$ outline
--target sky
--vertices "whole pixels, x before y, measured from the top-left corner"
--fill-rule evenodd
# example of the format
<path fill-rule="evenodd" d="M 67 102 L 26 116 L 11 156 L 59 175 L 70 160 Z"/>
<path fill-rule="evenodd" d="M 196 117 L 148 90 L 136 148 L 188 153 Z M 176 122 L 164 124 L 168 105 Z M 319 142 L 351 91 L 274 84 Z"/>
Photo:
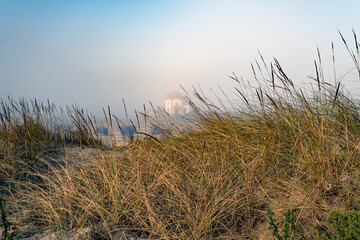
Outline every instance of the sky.
<path fill-rule="evenodd" d="M 268 63 L 275 57 L 279 60 L 285 71 L 298 83 L 309 82 L 308 75 L 314 75 L 314 65 L 313 60 L 317 58 L 317 46 L 321 51 L 326 76 L 331 77 L 333 73 L 331 66 L 331 43 L 334 41 L 338 78 L 354 67 L 339 36 L 338 29 L 351 43 L 352 39 L 352 29 L 359 34 L 360 11 L 360 1 L 356 0 L 335 1 L 331 0 L 291 0 L 254 0 L 250 1 L 238 0 L 153 0 L 103 1 L 86 0 L 61 1 L 35 0 L 0 0 L 0 98 L 5 98 L 10 95 L 15 98 L 20 97 L 31 99 L 49 100 L 60 106 L 76 104 L 96 114 L 101 112 L 102 107 L 110 106 L 116 114 L 123 114 L 122 98 L 125 100 L 128 109 L 142 109 L 142 104 L 151 101 L 154 105 L 163 106 L 165 95 L 175 90 L 182 92 L 181 86 L 191 93 L 193 86 L 207 90 L 220 88 L 232 95 L 234 83 L 228 76 L 233 72 L 253 82 L 250 64 L 259 58 L 259 52 Z M 356 89 L 358 85 L 354 74 L 350 73 L 348 83 L 349 89 Z"/>

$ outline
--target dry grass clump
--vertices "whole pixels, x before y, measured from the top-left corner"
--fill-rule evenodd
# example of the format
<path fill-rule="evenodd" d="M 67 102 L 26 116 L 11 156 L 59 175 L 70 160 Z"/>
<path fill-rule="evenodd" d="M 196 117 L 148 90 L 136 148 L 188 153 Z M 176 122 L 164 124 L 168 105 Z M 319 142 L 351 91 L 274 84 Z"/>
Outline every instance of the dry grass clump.
<path fill-rule="evenodd" d="M 359 142 L 356 130 L 347 128 L 347 124 L 341 124 L 337 113 L 326 117 L 317 116 L 313 107 L 313 111 L 297 109 L 297 107 L 283 106 L 279 100 L 276 108 L 267 109 L 265 117 L 260 114 L 244 115 L 220 114 L 216 117 L 202 115 L 197 130 L 183 135 L 163 138 L 160 143 L 151 139 L 129 145 L 124 151 L 96 152 L 81 160 L 69 158 L 70 163 L 59 169 L 53 168 L 49 175 L 41 174 L 44 184 L 28 186 L 29 192 L 21 193 L 31 210 L 26 218 L 51 226 L 57 231 L 67 232 L 89 226 L 94 226 L 94 234 L 109 238 L 114 231 L 136 231 L 142 237 L 168 239 L 200 239 L 227 238 L 234 239 L 262 237 L 265 239 L 270 237 L 266 215 L 267 208 L 271 208 L 279 219 L 284 212 L 291 210 L 296 218 L 298 232 L 294 232 L 293 238 L 309 237 L 317 234 L 316 228 L 321 225 L 327 226 L 327 213 L 332 207 L 353 208 L 355 200 L 359 197 L 357 174 L 359 168 L 357 147 Z M 347 99 L 339 96 L 337 102 Z M 342 118 L 350 117 L 343 114 Z"/>
<path fill-rule="evenodd" d="M 47 166 L 37 159 L 42 155 L 51 156 L 58 154 L 60 149 L 65 145 L 90 145 L 101 148 L 104 145 L 97 139 L 95 127 L 96 120 L 94 120 L 80 108 L 76 106 L 68 107 L 66 112 L 62 109 L 58 112 L 56 106 L 48 101 L 46 103 L 36 100 L 26 100 L 22 98 L 15 100 L 9 96 L 7 100 L 2 99 L 0 103 L 0 187 L 4 187 L 8 179 L 23 181 L 28 181 L 31 172 L 36 172 Z"/>
<path fill-rule="evenodd" d="M 226 234 L 230 236 L 241 236 L 248 233 L 263 216 L 258 212 L 265 209 L 265 203 L 255 195 L 255 177 L 245 174 L 246 167 L 238 159 L 234 159 L 235 151 L 228 148 L 227 153 L 219 157 L 219 152 L 204 151 L 200 149 L 196 151 L 181 143 L 190 139 L 174 139 L 165 145 L 157 146 L 153 143 L 148 143 L 130 146 L 125 152 L 95 153 L 82 161 L 65 165 L 61 170 L 53 168 L 49 175 L 42 174 L 43 185 L 27 185 L 28 190 L 20 193 L 19 199 L 26 202 L 29 207 L 29 211 L 25 218 L 31 221 L 35 221 L 51 226 L 58 231 L 74 230 L 90 225 L 95 227 L 102 234 L 109 238 L 111 231 L 122 230 L 136 230 L 141 234 L 150 238 L 175 238 L 180 239 L 189 238 L 198 239 L 203 237 L 210 238 Z"/>
<path fill-rule="evenodd" d="M 54 105 L 49 103 L 45 104 L 36 100 L 29 102 L 23 99 L 16 101 L 9 97 L 7 101 L 1 100 L 0 105 L 0 184 L 3 185 L 3 182 L 8 179 L 17 180 L 25 179 L 27 175 L 26 172 L 32 169 L 40 167 L 39 163 L 36 158 L 39 155 L 50 149 L 54 148 L 58 142 L 53 140 L 50 123 L 52 122 Z"/>
<path fill-rule="evenodd" d="M 356 201 L 359 197 L 360 116 L 358 107 L 345 93 L 339 81 L 332 85 L 325 82 L 320 64 L 316 64 L 315 83 L 310 91 L 297 87 L 284 72 L 277 60 L 272 65 L 257 63 L 258 69 L 265 71 L 263 84 L 253 87 L 245 84 L 236 77 L 231 77 L 240 85 L 235 88 L 244 104 L 236 106 L 230 101 L 235 111 L 228 111 L 224 105 L 221 109 L 195 90 L 194 94 L 199 103 L 189 99 L 197 119 L 192 122 L 192 131 L 179 133 L 158 139 L 150 138 L 146 140 L 133 142 L 124 149 L 111 149 L 93 148 L 88 155 L 77 156 L 67 153 L 57 165 L 42 159 L 47 170 L 33 175 L 40 179 L 37 183 L 22 183 L 22 187 L 9 198 L 19 210 L 18 221 L 31 222 L 50 227 L 64 239 L 80 229 L 91 227 L 91 238 L 110 239 L 118 232 L 127 232 L 142 238 L 159 239 L 271 239 L 272 235 L 266 213 L 269 208 L 275 213 L 275 218 L 282 221 L 285 213 L 292 213 L 296 230 L 290 231 L 290 239 L 310 239 L 321 234 L 317 228 L 332 230 L 326 217 L 331 209 L 356 209 Z M 357 69 L 359 60 L 354 58 Z"/>

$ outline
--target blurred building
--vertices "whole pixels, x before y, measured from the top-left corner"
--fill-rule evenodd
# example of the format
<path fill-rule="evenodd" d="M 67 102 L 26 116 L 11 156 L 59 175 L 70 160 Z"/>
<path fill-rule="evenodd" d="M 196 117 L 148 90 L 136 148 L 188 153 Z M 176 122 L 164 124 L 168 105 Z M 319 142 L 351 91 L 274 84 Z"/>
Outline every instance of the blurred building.
<path fill-rule="evenodd" d="M 121 126 L 120 130 L 123 137 L 128 138 L 133 138 L 136 133 L 136 129 L 133 125 L 129 125 L 127 126 Z"/>
<path fill-rule="evenodd" d="M 96 129 L 98 135 L 101 136 L 108 136 L 108 128 L 107 128 L 103 126 L 99 127 Z"/>
<path fill-rule="evenodd" d="M 179 92 L 175 91 L 167 95 L 165 101 L 165 111 L 171 115 L 175 114 L 176 115 L 184 115 L 189 113 L 190 111 L 190 106 L 186 100 Z"/>

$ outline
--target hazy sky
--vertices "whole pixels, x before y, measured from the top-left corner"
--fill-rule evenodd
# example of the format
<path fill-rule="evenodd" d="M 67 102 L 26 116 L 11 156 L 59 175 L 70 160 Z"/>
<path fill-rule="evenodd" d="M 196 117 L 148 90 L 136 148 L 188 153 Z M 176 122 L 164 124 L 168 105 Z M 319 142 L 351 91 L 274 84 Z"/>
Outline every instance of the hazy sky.
<path fill-rule="evenodd" d="M 352 67 L 337 31 L 338 29 L 352 42 L 352 27 L 359 35 L 360 11 L 360 1 L 310 0 L 286 0 L 282 1 L 258 0 L 247 1 L 239 0 L 194 0 L 190 1 L 160 0 L 96 1 L 0 0 L 0 97 L 3 98 L 10 94 L 14 97 L 22 96 L 28 98 L 49 99 L 59 105 L 76 103 L 94 112 L 100 111 L 102 106 L 109 104 L 116 112 L 121 110 L 123 97 L 129 108 L 139 108 L 150 99 L 154 104 L 162 106 L 166 94 L 174 90 L 180 90 L 179 84 L 189 90 L 198 84 L 204 88 L 221 86 L 230 93 L 233 82 L 227 77 L 233 72 L 250 79 L 250 63 L 257 59 L 259 50 L 268 62 L 276 56 L 284 68 L 295 80 L 306 81 L 307 76 L 313 73 L 313 61 L 316 57 L 316 47 L 320 46 L 325 63 L 331 61 L 331 41 L 335 44 L 339 73 L 344 73 Z M 325 69 L 330 76 L 333 70 Z"/>

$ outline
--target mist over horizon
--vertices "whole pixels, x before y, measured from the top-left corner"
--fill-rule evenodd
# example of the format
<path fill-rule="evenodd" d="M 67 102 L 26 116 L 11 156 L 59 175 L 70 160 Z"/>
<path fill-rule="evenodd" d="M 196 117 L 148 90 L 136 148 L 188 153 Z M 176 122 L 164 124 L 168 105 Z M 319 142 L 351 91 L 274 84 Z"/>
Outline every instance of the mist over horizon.
<path fill-rule="evenodd" d="M 143 110 L 143 103 L 149 109 L 149 100 L 156 106 L 163 107 L 166 94 L 176 90 L 185 95 L 180 86 L 185 88 L 191 95 L 193 87 L 201 87 L 205 93 L 211 95 L 210 87 L 218 92 L 218 85 L 233 98 L 234 81 L 228 77 L 233 72 L 247 80 L 255 83 L 250 64 L 259 58 L 259 51 L 268 63 L 276 57 L 286 72 L 299 86 L 310 81 L 308 75 L 314 75 L 314 65 L 313 60 L 317 58 L 317 46 L 321 51 L 325 77 L 333 81 L 331 42 L 335 47 L 337 80 L 344 78 L 344 84 L 352 91 L 358 91 L 357 83 L 352 80 L 356 74 L 351 69 L 353 65 L 338 32 L 342 33 L 349 43 L 352 44 L 352 28 L 358 34 L 357 24 L 360 20 L 360 1 L 344 1 L 340 2 L 328 1 L 269 1 L 260 0 L 247 3 L 233 0 L 187 1 L 178 2 L 161 0 L 153 1 L 57 1 L 49 2 L 41 0 L 31 1 L 13 1 L 5 0 L 0 2 L 0 98 L 5 99 L 9 94 L 14 98 L 49 100 L 58 106 L 64 107 L 68 105 L 76 104 L 97 116 L 102 116 L 102 107 L 110 106 L 114 114 L 124 117 L 123 98 L 129 113 Z"/>

